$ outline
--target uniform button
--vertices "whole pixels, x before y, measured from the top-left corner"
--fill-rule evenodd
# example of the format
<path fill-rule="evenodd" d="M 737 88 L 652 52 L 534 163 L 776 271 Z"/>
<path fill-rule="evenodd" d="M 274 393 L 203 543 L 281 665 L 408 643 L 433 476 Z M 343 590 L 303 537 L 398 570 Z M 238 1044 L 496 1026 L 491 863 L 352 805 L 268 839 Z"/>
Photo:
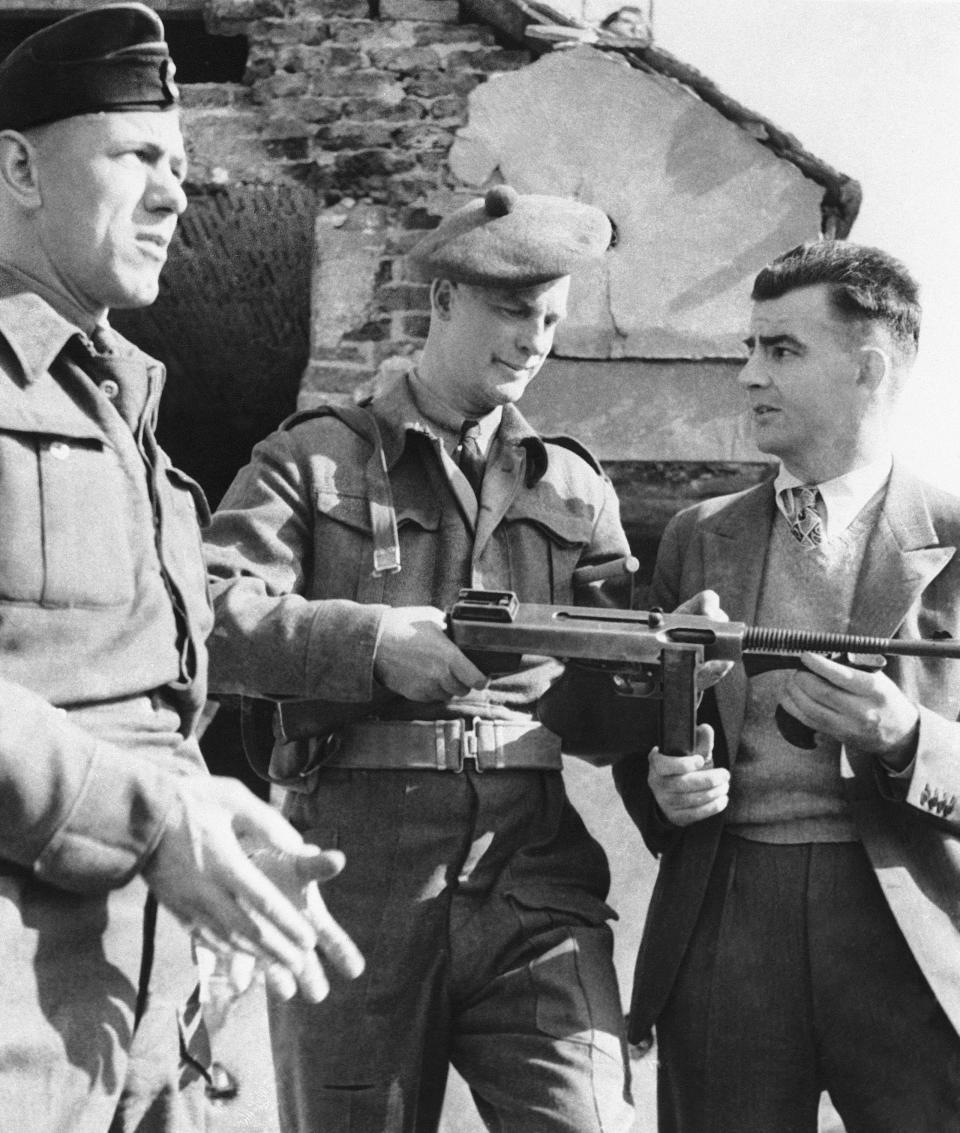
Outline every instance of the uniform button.
<path fill-rule="evenodd" d="M 50 444 L 49 449 L 50 455 L 56 459 L 60 460 L 64 460 L 68 458 L 70 453 L 70 448 L 65 442 L 59 441 L 55 441 Z"/>
<path fill-rule="evenodd" d="M 100 385 L 100 390 L 107 398 L 112 400 L 116 399 L 119 394 L 119 386 L 117 382 L 111 379 L 105 379 Z"/>

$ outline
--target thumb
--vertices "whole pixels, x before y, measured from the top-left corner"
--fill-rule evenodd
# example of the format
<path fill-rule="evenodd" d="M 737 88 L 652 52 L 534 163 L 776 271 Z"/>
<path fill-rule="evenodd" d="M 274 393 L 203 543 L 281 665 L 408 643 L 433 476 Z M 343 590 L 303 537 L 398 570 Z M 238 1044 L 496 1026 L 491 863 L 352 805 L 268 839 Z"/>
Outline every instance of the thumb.
<path fill-rule="evenodd" d="M 315 846 L 304 847 L 315 852 L 295 855 L 295 870 L 299 882 L 305 885 L 314 880 L 321 884 L 337 876 L 343 869 L 346 863 L 345 855 L 340 850 L 322 850 Z"/>

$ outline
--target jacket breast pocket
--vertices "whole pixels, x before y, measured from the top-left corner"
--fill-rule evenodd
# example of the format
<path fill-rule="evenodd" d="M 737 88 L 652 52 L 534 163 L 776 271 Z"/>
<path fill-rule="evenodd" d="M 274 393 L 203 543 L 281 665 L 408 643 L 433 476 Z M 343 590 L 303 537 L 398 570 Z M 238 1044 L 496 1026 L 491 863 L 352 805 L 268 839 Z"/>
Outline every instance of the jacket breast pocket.
<path fill-rule="evenodd" d="M 69 437 L 8 429 L 0 427 L 0 599 L 52 607 L 98 607 L 126 605 L 133 599 L 135 583 L 130 527 L 129 486 L 117 454 L 100 437 Z"/>
<path fill-rule="evenodd" d="M 511 586 L 523 595 L 524 601 L 535 603 L 571 604 L 573 600 L 572 576 L 582 556 L 591 543 L 593 524 L 590 517 L 575 510 L 545 508 L 533 501 L 528 508 L 521 499 L 510 508 L 505 517 L 509 554 Z"/>
<path fill-rule="evenodd" d="M 310 597 L 357 600 L 362 579 L 373 574 L 373 560 L 369 506 L 362 488 L 352 491 L 331 485 L 318 487 L 314 494 L 316 517 L 314 536 L 314 573 L 309 583 Z"/>

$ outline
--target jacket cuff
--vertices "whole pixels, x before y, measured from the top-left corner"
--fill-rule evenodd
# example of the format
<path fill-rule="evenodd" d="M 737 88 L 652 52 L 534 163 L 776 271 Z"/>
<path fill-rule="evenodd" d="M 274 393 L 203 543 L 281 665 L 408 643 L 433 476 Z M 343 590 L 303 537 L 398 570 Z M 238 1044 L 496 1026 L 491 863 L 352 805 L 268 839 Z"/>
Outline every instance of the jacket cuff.
<path fill-rule="evenodd" d="M 129 756 L 104 744 L 98 744 L 86 765 L 72 807 L 34 861 L 34 872 L 41 879 L 58 887 L 82 893 L 100 892 L 124 885 L 139 871 L 158 845 L 165 829 L 167 816 L 176 799 L 176 776 L 144 760 L 133 763 Z"/>
<path fill-rule="evenodd" d="M 917 751 L 905 802 L 927 814 L 945 821 L 953 828 L 960 830 L 960 723 L 952 722 L 928 709 L 921 707 Z"/>
<path fill-rule="evenodd" d="M 364 702 L 373 698 L 375 686 L 374 675 L 374 660 L 383 617 L 388 607 L 383 604 L 364 604 L 346 600 L 335 599 L 317 602 L 308 637 L 306 663 L 306 684 L 309 696 L 321 699 L 354 702 Z"/>

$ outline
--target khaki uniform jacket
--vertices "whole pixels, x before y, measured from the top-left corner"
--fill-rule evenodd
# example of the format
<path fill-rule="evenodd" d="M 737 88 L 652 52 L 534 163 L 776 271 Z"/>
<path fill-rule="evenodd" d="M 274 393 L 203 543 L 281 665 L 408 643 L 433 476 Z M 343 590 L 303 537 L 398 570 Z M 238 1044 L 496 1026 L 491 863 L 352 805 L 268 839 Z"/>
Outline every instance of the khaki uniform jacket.
<path fill-rule="evenodd" d="M 488 458 L 480 505 L 415 406 L 404 377 L 380 393 L 370 407 L 378 422 L 396 512 L 401 570 L 374 576 L 372 535 L 365 469 L 371 454 L 369 442 L 334 416 L 296 415 L 259 445 L 223 500 L 204 539 L 217 623 L 210 643 L 212 688 L 220 692 L 382 704 L 384 690 L 378 687 L 372 668 L 381 617 L 388 606 L 425 605 L 448 608 L 461 586 L 514 590 L 522 602 L 571 603 L 574 568 L 628 554 L 615 493 L 593 458 L 574 443 L 540 439 L 513 406 L 507 406 Z M 559 664 L 541 661 L 516 674 L 494 680 L 487 691 L 451 705 L 392 705 L 386 715 L 432 717 L 455 714 L 529 719 L 538 696 L 560 672 Z"/>
<path fill-rule="evenodd" d="M 138 419 L 128 424 L 88 377 L 64 361 L 63 348 L 78 329 L 55 313 L 45 301 L 0 274 L 0 600 L 0 861 L 14 863 L 54 885 L 81 891 L 98 891 L 124 884 L 156 845 L 172 798 L 167 772 L 100 739 L 91 723 L 94 706 L 165 690 L 180 710 L 182 735 L 187 738 L 205 698 L 205 639 L 211 624 L 197 521 L 207 510 L 200 487 L 172 466 L 151 436 L 164 375 L 162 366 L 122 340 L 132 376 L 142 386 Z M 83 710 L 85 726 L 71 723 L 71 713 Z"/>
<path fill-rule="evenodd" d="M 109 1127 L 126 1081 L 135 1018 L 149 1001 L 143 1024 L 175 1066 L 186 1016 L 175 1017 L 196 982 L 187 935 L 164 909 L 154 923 L 145 913 L 147 892 L 139 872 L 161 838 L 174 797 L 175 776 L 202 769 L 192 727 L 205 698 L 205 638 L 211 625 L 197 520 L 207 511 L 199 488 L 172 466 L 152 436 L 164 369 L 121 338 L 110 378 L 96 383 L 73 360 L 78 330 L 10 273 L 0 270 L 0 963 L 0 1126 L 96 1133 Z M 151 972 L 149 998 L 140 983 Z"/>

